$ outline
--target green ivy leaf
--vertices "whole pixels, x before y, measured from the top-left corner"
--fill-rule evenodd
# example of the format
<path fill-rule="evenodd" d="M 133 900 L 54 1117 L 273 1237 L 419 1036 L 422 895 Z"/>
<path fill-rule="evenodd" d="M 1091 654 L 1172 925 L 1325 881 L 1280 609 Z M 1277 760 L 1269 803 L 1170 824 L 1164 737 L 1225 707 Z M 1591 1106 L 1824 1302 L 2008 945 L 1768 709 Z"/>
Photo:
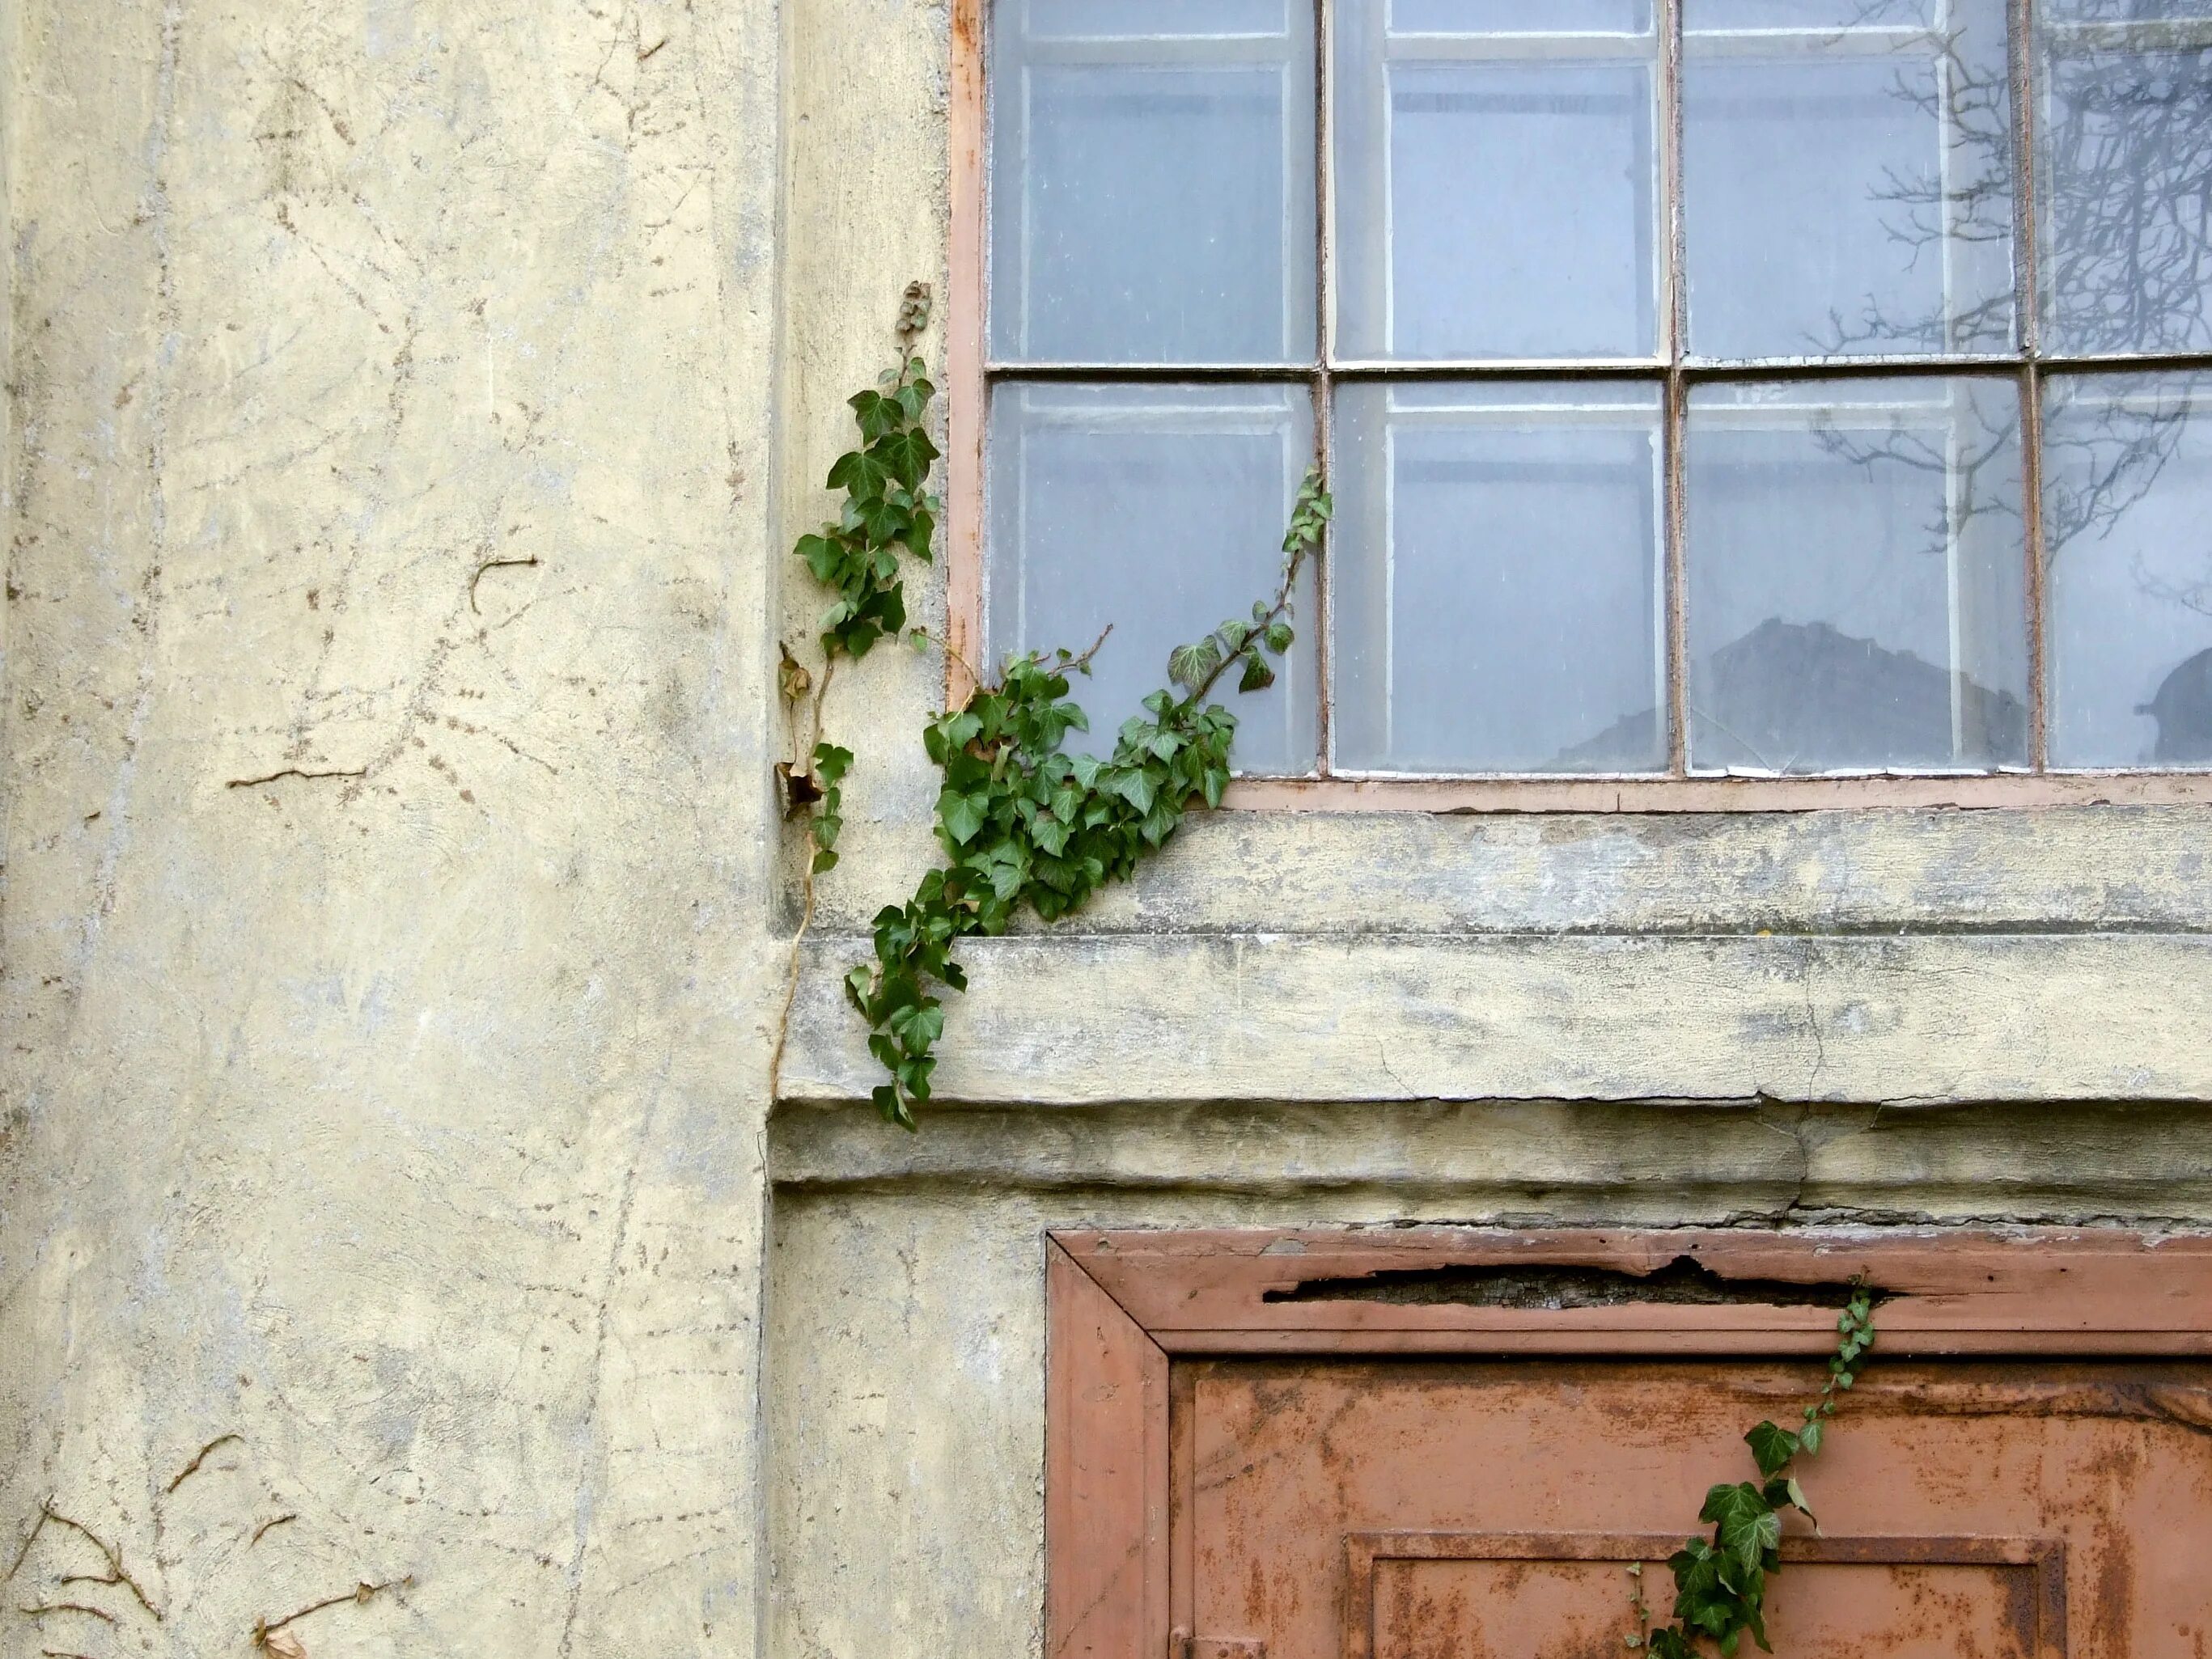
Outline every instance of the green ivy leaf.
<path fill-rule="evenodd" d="M 872 442 L 896 428 L 907 416 L 900 401 L 872 391 L 864 391 L 848 401 L 856 415 L 858 423 L 865 439 Z"/>
<path fill-rule="evenodd" d="M 878 456 L 887 472 L 912 489 L 918 489 L 939 453 L 926 433 L 917 428 L 891 434 L 875 445 L 870 453 Z"/>
<path fill-rule="evenodd" d="M 1780 1518 L 1760 1490 L 1748 1483 L 1712 1487 L 1699 1518 L 1715 1523 L 1720 1551 L 1736 1571 L 1737 1587 L 1747 1589 L 1755 1583 L 1765 1552 L 1779 1547 Z"/>
<path fill-rule="evenodd" d="M 826 586 L 836 586 L 838 571 L 842 557 L 842 550 L 836 543 L 822 535 L 810 535 L 800 538 L 794 550 L 805 562 L 817 580 Z"/>
<path fill-rule="evenodd" d="M 1143 769 L 1132 769 L 1118 772 L 1111 782 L 1112 791 L 1141 813 L 1149 811 L 1155 798 L 1156 787 L 1153 778 Z"/>
<path fill-rule="evenodd" d="M 1276 677 L 1273 669 L 1261 655 L 1255 652 L 1247 655 L 1244 659 L 1244 667 L 1239 681 L 1239 692 L 1249 693 L 1267 689 L 1274 684 Z"/>
<path fill-rule="evenodd" d="M 1218 643 L 1211 637 L 1194 644 L 1178 647 L 1170 654 L 1168 667 L 1169 678 L 1175 684 L 1193 693 L 1219 668 L 1222 659 Z"/>
<path fill-rule="evenodd" d="M 979 834 L 987 820 L 988 798 L 981 793 L 964 794 L 948 790 L 940 798 L 939 807 L 939 817 L 946 834 L 955 844 L 964 845 Z"/>
<path fill-rule="evenodd" d="M 892 475 L 883 459 L 872 450 L 847 453 L 834 464 L 827 480 L 828 488 L 848 489 L 856 500 L 866 501 L 878 497 Z"/>
<path fill-rule="evenodd" d="M 1790 1504 L 1806 1516 L 1818 1533 L 1819 1523 L 1797 1480 L 1790 1477 L 1784 1483 L 1784 1489 Z"/>
<path fill-rule="evenodd" d="M 1745 1437 L 1763 1477 L 1771 1477 L 1786 1467 L 1800 1450 L 1800 1438 L 1770 1421 L 1762 1421 L 1747 1432 Z"/>

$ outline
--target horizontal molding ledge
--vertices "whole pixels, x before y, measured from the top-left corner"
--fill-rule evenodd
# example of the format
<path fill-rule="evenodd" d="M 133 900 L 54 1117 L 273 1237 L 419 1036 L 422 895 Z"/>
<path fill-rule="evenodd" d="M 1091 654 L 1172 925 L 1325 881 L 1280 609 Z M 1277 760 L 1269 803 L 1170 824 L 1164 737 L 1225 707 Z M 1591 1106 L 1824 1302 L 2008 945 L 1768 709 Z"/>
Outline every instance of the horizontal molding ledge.
<path fill-rule="evenodd" d="M 1749 933 L 2212 932 L 2207 808 L 2110 806 L 2023 811 L 1901 811 L 1555 817 L 1231 811 L 1195 814 L 1137 879 L 1096 894 L 1080 920 L 1086 933 L 1251 932 L 1255 918 L 1322 918 L 1335 933 Z M 857 814 L 845 826 L 843 871 L 907 867 L 937 853 L 922 824 L 896 835 Z M 887 895 L 879 885 L 841 876 L 820 886 L 817 916 L 825 933 L 865 931 Z"/>
<path fill-rule="evenodd" d="M 2212 1101 L 2212 939 L 2198 936 L 2069 935 L 1677 937 L 1112 936 L 1067 934 L 973 941 L 962 951 L 971 988 L 949 1002 L 938 1095 L 948 1103 L 1052 1106 L 1158 1101 L 1781 1100 L 1915 1103 L 2012 1100 Z M 865 939 L 817 938 L 805 946 L 782 1076 L 782 1098 L 800 1103 L 864 1100 L 880 1076 L 840 985 L 845 970 L 871 956 Z"/>

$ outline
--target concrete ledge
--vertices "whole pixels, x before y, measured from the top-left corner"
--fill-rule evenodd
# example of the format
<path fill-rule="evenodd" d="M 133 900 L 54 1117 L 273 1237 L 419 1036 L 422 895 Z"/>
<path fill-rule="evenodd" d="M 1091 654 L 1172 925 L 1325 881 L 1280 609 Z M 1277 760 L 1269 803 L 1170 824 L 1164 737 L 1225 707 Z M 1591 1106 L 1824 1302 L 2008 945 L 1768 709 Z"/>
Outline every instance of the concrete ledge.
<path fill-rule="evenodd" d="M 1378 933 L 1963 931 L 2035 933 L 2050 928 L 2156 932 L 2212 931 L 2212 877 L 2203 807 L 2103 805 L 2023 811 L 1893 810 L 1690 815 L 1448 815 L 1236 811 L 1195 815 L 1135 881 L 1099 893 L 1082 918 L 1090 933 L 1249 932 L 1263 926 Z M 844 863 L 817 895 L 824 932 L 864 932 L 883 902 L 902 897 L 935 850 L 921 820 L 877 821 L 849 809 Z M 872 755 L 855 778 L 854 800 L 896 795 L 895 811 L 926 815 L 936 794 L 933 772 L 892 786 L 870 769 L 898 769 L 913 745 L 904 739 L 879 762 Z"/>
<path fill-rule="evenodd" d="M 856 1106 L 786 1108 L 770 1121 L 770 1177 L 781 1194 L 993 1188 L 1080 1195 L 1062 1202 L 1127 1206 L 1186 1194 L 1313 1204 L 1323 1194 L 1380 1213 L 1521 1223 L 1778 1219 L 1813 1215 L 1925 1220 L 2198 1220 L 2212 1216 L 2212 1109 L 2094 1102 L 1930 1107 L 1522 1102 L 1407 1102 L 1346 1106 L 1211 1104 L 1053 1109 L 957 1107 L 930 1115 L 917 1135 L 895 1132 Z"/>
<path fill-rule="evenodd" d="M 1261 1101 L 1755 1099 L 1906 1103 L 1989 1101 L 2212 1101 L 2212 938 L 2199 935 L 1607 936 L 1054 936 L 975 941 L 964 952 L 972 988 L 950 1002 L 939 1095 L 951 1102 L 1053 1106 L 1155 1101 Z M 838 981 L 869 952 L 866 939 L 824 938 L 808 944 L 784 1071 L 782 1097 L 799 1103 L 865 1099 L 878 1076 Z"/>

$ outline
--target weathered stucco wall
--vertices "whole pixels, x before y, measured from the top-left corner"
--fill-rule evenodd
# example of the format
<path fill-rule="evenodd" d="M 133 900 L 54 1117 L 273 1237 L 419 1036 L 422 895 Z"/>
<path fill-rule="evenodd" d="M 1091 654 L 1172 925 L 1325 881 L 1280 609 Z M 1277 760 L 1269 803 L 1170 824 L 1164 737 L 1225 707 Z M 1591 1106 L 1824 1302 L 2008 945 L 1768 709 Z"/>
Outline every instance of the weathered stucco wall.
<path fill-rule="evenodd" d="M 414 1577 L 409 1591 L 320 1613 L 295 1628 L 315 1654 L 750 1652 L 758 1562 L 757 1352 L 766 1029 L 782 971 L 769 917 L 768 585 L 778 194 L 779 15 L 765 0 L 22 0 L 13 81 L 16 489 L 8 575 L 6 1115 L 0 1139 L 0 1571 L 46 1499 L 118 1547 L 160 1623 L 123 1587 L 58 1582 L 106 1570 L 85 1537 L 48 1522 L 0 1599 L 0 1652 L 246 1654 L 253 1624 L 368 1581 Z M 119 1620 L 16 1611 L 54 1600 L 95 1602 Z"/>
<path fill-rule="evenodd" d="M 366 1581 L 415 1583 L 295 1626 L 311 1651 L 1018 1657 L 1037 1644 L 1044 1227 L 1342 1220 L 2212 1219 L 2212 908 L 2200 816 L 2185 809 L 1664 820 L 1223 817 L 1073 928 L 978 945 L 974 993 L 952 1006 L 944 1112 L 907 1139 L 854 1105 L 874 1079 L 834 981 L 927 854 L 933 782 L 914 735 L 940 683 L 933 662 L 893 649 L 839 677 L 830 724 L 863 757 L 799 994 L 780 1110 L 767 1080 L 796 889 L 768 772 L 784 740 L 767 665 L 819 602 L 780 574 L 909 276 L 944 281 L 948 15 L 928 0 L 20 0 L 3 29 L 13 257 L 5 725 L 5 1119 L 0 1119 L 0 1553 L 11 1559 L 46 1501 L 115 1545 L 159 1619 L 115 1583 L 86 1536 L 47 1522 L 0 1597 L 0 1655 L 246 1652 L 252 1626 Z M 119 1622 L 15 1607 L 94 1600 Z"/>

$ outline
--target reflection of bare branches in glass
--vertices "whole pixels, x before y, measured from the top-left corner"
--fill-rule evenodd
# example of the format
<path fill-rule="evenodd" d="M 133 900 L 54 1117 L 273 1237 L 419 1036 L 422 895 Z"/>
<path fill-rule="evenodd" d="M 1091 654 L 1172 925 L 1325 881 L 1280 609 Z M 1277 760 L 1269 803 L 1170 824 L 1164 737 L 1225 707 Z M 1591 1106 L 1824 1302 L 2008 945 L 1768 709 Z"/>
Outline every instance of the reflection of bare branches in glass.
<path fill-rule="evenodd" d="M 2075 351 L 2150 351 L 2201 349 L 2208 343 L 2208 301 L 2212 301 L 2212 52 L 2053 52 L 2047 54 L 2046 140 L 2041 183 L 2046 313 L 2062 349 Z"/>
<path fill-rule="evenodd" d="M 1870 196 L 1885 207 L 1884 230 L 1890 241 L 1907 251 L 1905 270 L 1917 270 L 1926 258 L 1946 263 L 1965 248 L 1993 248 L 2009 264 L 2014 235 L 2012 111 L 2008 69 L 2002 54 L 1980 64 L 1967 52 L 1966 28 L 1955 27 L 1893 72 L 1891 95 L 1926 118 L 1947 153 L 1912 175 L 1888 165 Z M 2015 299 L 2010 286 L 1992 283 L 1962 302 L 1947 281 L 1940 307 L 1918 318 L 1885 311 L 1869 295 L 1856 320 L 1832 309 L 1828 337 L 1812 337 L 1813 350 L 1823 356 L 1893 349 L 1902 346 L 1933 355 L 1948 351 L 2003 349 L 2014 337 Z M 1849 27 L 1892 21 L 1891 9 L 1881 0 L 1867 0 Z"/>
<path fill-rule="evenodd" d="M 2020 441 L 2017 404 L 2014 401 L 1984 397 L 1923 407 L 1917 425 L 1909 425 L 1905 413 L 1893 413 L 1887 433 L 1868 434 L 1862 426 L 1839 427 L 1837 417 L 1847 410 L 1824 410 L 1814 420 L 1814 436 L 1826 453 L 1870 473 L 1887 465 L 1929 475 L 1945 483 L 1924 528 L 1929 552 L 1942 556 L 1973 520 L 1992 514 L 2019 520 Z M 1930 416 L 1944 420 L 1943 441 L 1935 441 L 1926 428 Z"/>
<path fill-rule="evenodd" d="M 2153 27 L 2141 34 L 2114 26 L 2158 19 L 2161 0 L 2078 0 L 2071 21 L 2045 23 L 2039 108 L 2043 153 L 2036 169 L 2044 313 L 2057 349 L 2071 354 L 2202 349 L 2212 344 L 2212 49 L 2174 46 L 2186 36 Z M 1908 253 L 1907 270 L 1976 247 L 2009 247 L 2014 234 L 2014 140 L 2008 63 L 1962 26 L 1917 46 L 1893 76 L 1890 95 L 1926 118 L 1938 138 L 1940 157 L 1911 175 L 1888 167 L 1871 197 L 1883 205 L 1885 234 Z M 2009 291 L 1962 301 L 1952 292 L 1928 315 L 1901 315 L 1869 300 L 1856 319 L 1832 313 L 1830 334 L 1810 343 L 1826 356 L 1907 345 L 1929 352 L 1998 347 L 2010 340 L 2014 296 Z M 1893 21 L 1888 0 L 1863 0 L 1848 28 Z"/>
<path fill-rule="evenodd" d="M 2106 536 L 2148 492 L 2177 448 L 2196 400 L 2186 392 L 2161 390 L 2157 382 L 2147 382 L 2137 395 L 2124 401 L 2056 379 L 2051 386 L 2051 406 L 2046 433 L 2045 532 L 2048 552 L 2053 557 L 2066 543 L 2087 532 Z"/>
<path fill-rule="evenodd" d="M 2039 151 L 2035 175 L 2041 295 L 2021 296 L 2015 280 L 2016 114 L 2002 20 L 2008 6 L 1950 7 L 1953 26 L 1902 43 L 1887 92 L 1926 125 L 1925 165 L 1888 165 L 1866 186 L 1905 277 L 1937 264 L 1945 280 L 1838 307 L 1806 343 L 1816 358 L 2015 350 L 2021 297 L 2040 306 L 2045 351 L 2059 356 L 2212 350 L 2212 51 L 2205 23 L 2174 22 L 2172 0 L 2071 0 L 2063 19 L 2045 18 L 2036 46 Z M 2010 380 L 1960 375 L 1950 385 L 1984 389 L 1945 403 L 1925 377 L 1896 378 L 1894 402 L 1837 405 L 1812 428 L 1821 450 L 1872 480 L 1900 469 L 1941 481 L 1920 530 L 1929 556 L 1954 556 L 1980 520 L 1993 520 L 1973 537 L 1984 547 L 2021 544 L 2021 414 Z M 2045 557 L 2109 537 L 2160 482 L 2208 394 L 2203 386 L 2148 373 L 2125 392 L 2056 367 L 2045 374 L 2042 529 Z M 1856 683 L 1870 698 L 1913 702 L 1926 665 L 1907 653 L 1772 617 L 1710 654 L 1696 719 L 1705 725 L 1708 761 L 1793 770 L 1798 739 L 1830 716 L 1815 704 Z M 2154 759 L 2167 763 L 2212 761 L 2212 651 L 2172 666 L 2154 699 L 2137 710 L 2160 720 Z M 1954 663 L 1952 727 L 1966 759 L 1978 725 L 1987 754 L 2025 758 L 2023 705 L 2008 690 L 1979 684 Z M 2150 556 L 2130 563 L 2135 589 L 2157 604 L 2212 617 L 2212 558 L 2196 574 Z M 1844 46 L 1849 30 L 1920 24 L 1929 8 L 1904 0 L 1860 0 L 1830 44 Z M 1724 657 L 1756 697 L 1723 707 Z M 1865 660 L 1820 690 L 1823 663 L 1842 663 L 1848 645 Z M 1980 626 L 2027 630 L 2019 621 L 1983 614 Z"/>
<path fill-rule="evenodd" d="M 2166 0 L 2075 0 L 2066 20 L 2046 21 L 2038 57 L 2041 151 L 2035 173 L 2046 347 L 2062 354 L 2172 352 L 2212 346 L 2212 54 L 2162 17 Z M 1875 190 L 1889 237 L 1917 262 L 2009 238 L 2015 174 L 2008 76 L 2002 65 L 1972 62 L 1958 30 L 1941 43 L 1938 72 L 1899 70 L 1893 94 L 1937 126 L 1949 175 L 1901 176 L 1893 168 Z M 2102 541 L 2151 490 L 2179 449 L 2195 402 L 2171 380 L 2143 382 L 2124 398 L 2076 384 L 2061 370 L 2047 376 L 2051 407 L 2045 430 L 2043 535 L 2048 561 L 2081 538 Z M 1947 295 L 1943 313 L 1901 316 L 1870 302 L 1857 319 L 1834 319 L 1824 354 L 1911 346 L 1926 351 L 1967 349 L 1988 335 L 1994 309 L 2009 317 L 2011 296 L 1963 303 Z M 1947 456 L 1921 438 L 1897 436 L 1879 441 L 1832 440 L 1830 452 L 1870 470 L 1885 463 L 1954 473 L 1949 521 L 1929 526 L 1931 545 L 1941 548 L 1987 500 L 1987 485 L 1975 475 L 2009 446 L 1964 439 Z M 2212 759 L 2212 659 L 2201 653 L 2172 669 L 2155 699 L 2136 710 L 2159 717 L 2158 760 Z M 2136 553 L 2128 572 L 2138 592 L 2160 604 L 2212 617 L 2212 561 L 2197 580 L 2179 577 Z M 1883 0 L 1870 0 L 1859 21 L 1882 21 Z"/>
<path fill-rule="evenodd" d="M 2039 170 L 2045 315 L 2056 345 L 2063 350 L 2146 352 L 2203 348 L 2212 290 L 2212 52 L 2063 51 L 2055 27 L 2047 56 L 2045 153 Z M 2148 382 L 2125 400 L 2055 380 L 2045 455 L 2045 557 L 2054 562 L 2077 537 L 2108 538 L 2151 489 L 2179 448 L 2196 401 L 2168 382 Z M 2155 760 L 2203 759 L 2212 743 L 2212 716 L 2175 684 L 2190 678 L 2191 660 L 2172 669 L 2157 697 L 2136 710 L 2159 719 Z M 2212 615 L 2212 580 L 2177 583 L 2136 556 L 2129 575 L 2147 599 Z M 2154 0 L 2103 0 L 2077 4 L 2076 15 L 2106 27 L 2155 19 Z"/>

